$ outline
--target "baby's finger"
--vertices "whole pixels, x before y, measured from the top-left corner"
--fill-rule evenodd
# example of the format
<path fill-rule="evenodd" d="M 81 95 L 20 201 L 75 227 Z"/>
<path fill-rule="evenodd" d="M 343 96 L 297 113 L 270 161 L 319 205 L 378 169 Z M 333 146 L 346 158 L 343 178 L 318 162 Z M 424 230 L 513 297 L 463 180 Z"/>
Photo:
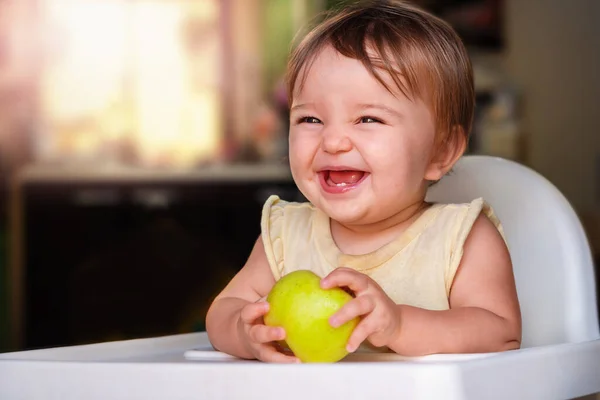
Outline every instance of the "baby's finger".
<path fill-rule="evenodd" d="M 347 352 L 353 352 L 372 334 L 376 331 L 377 327 L 374 319 L 372 315 L 371 315 L 361 320 L 352 333 L 347 343 L 346 348 Z"/>
<path fill-rule="evenodd" d="M 252 326 L 249 330 L 248 334 L 251 340 L 257 343 L 266 343 L 285 339 L 285 330 L 280 327 L 272 327 L 260 324 Z"/>
<path fill-rule="evenodd" d="M 280 352 L 272 345 L 263 345 L 259 347 L 257 358 L 265 362 L 282 363 L 298 363 L 301 361 L 293 355 L 287 355 Z"/>
<path fill-rule="evenodd" d="M 348 268 L 342 267 L 336 269 L 327 276 L 321 280 L 321 287 L 324 289 L 329 289 L 335 287 L 347 287 L 355 293 L 358 294 L 367 290 L 371 280 L 364 274 Z"/>
<path fill-rule="evenodd" d="M 240 317 L 242 321 L 247 324 L 251 324 L 261 317 L 265 315 L 269 310 L 269 304 L 265 302 L 261 302 L 259 303 L 252 303 L 247 305 L 242 308 Z"/>
<path fill-rule="evenodd" d="M 371 296 L 364 295 L 366 296 L 360 296 L 351 300 L 347 303 L 329 318 L 329 322 L 332 327 L 338 327 L 355 318 L 361 316 L 371 313 L 375 307 L 375 302 Z"/>

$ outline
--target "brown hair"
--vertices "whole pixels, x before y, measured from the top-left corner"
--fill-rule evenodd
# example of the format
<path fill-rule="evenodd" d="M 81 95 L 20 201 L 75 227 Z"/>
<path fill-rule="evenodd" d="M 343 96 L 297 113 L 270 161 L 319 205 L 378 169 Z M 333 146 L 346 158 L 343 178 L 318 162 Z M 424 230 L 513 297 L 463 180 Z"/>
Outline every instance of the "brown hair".
<path fill-rule="evenodd" d="M 467 139 L 471 129 L 474 109 L 474 91 L 472 67 L 466 50 L 461 40 L 452 28 L 442 20 L 406 2 L 397 0 L 373 0 L 354 3 L 332 14 L 310 32 L 291 53 L 287 69 L 288 98 L 290 105 L 297 85 L 301 88 L 312 63 L 324 47 L 330 45 L 338 52 L 347 57 L 359 60 L 372 75 L 392 93 L 391 88 L 382 80 L 381 71 L 388 73 L 400 91 L 410 99 L 420 98 L 430 106 L 435 117 L 438 140 L 446 141 L 452 133 L 456 133 L 456 126 Z"/>

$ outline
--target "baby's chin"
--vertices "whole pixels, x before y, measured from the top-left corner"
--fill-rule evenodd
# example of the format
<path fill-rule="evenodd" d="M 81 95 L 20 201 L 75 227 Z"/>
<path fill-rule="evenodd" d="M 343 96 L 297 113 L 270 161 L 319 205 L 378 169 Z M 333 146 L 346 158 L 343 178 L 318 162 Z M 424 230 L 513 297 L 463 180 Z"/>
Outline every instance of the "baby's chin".
<path fill-rule="evenodd" d="M 299 186 L 300 190 L 306 199 L 314 206 L 324 213 L 330 218 L 344 225 L 364 225 L 378 222 L 377 216 L 372 215 L 374 210 L 377 210 L 377 201 L 369 194 L 364 192 L 354 198 L 331 196 L 324 195 L 317 185 L 306 185 L 305 187 Z"/>
<path fill-rule="evenodd" d="M 369 209 L 372 207 L 361 207 L 354 204 L 323 204 L 323 207 L 316 206 L 327 215 L 331 219 L 345 226 L 355 226 L 368 225 L 377 222 L 377 218 L 370 216 Z"/>

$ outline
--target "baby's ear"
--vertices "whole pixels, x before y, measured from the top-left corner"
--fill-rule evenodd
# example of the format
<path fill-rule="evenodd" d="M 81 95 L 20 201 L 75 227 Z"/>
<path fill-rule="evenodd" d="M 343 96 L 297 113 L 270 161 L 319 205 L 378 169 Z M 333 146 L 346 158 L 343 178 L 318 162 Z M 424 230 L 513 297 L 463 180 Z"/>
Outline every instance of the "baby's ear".
<path fill-rule="evenodd" d="M 440 142 L 436 144 L 430 163 L 425 175 L 425 180 L 432 181 L 438 181 L 447 173 L 451 170 L 454 165 L 463 154 L 466 148 L 466 136 L 462 127 L 458 125 L 455 125 L 450 133 L 443 138 Z"/>

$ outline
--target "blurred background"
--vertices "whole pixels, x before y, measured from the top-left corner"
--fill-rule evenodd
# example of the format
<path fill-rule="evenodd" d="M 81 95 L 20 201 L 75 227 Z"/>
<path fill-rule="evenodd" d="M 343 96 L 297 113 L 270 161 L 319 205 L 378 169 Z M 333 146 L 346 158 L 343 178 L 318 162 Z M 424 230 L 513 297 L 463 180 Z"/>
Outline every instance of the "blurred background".
<path fill-rule="evenodd" d="M 296 35 L 320 19 L 321 13 L 342 2 L 329 0 L 4 0 L 0 2 L 0 351 L 162 335 L 203 330 L 205 313 L 212 298 L 243 264 L 259 232 L 260 207 L 270 193 L 291 200 L 301 199 L 287 170 L 287 101 L 282 79 L 288 51 Z M 583 220 L 595 253 L 600 255 L 600 121 L 597 102 L 600 96 L 600 2 L 595 0 L 417 0 L 419 4 L 452 23 L 467 44 L 474 64 L 477 94 L 476 119 L 469 152 L 512 158 L 541 172 L 567 196 Z"/>

